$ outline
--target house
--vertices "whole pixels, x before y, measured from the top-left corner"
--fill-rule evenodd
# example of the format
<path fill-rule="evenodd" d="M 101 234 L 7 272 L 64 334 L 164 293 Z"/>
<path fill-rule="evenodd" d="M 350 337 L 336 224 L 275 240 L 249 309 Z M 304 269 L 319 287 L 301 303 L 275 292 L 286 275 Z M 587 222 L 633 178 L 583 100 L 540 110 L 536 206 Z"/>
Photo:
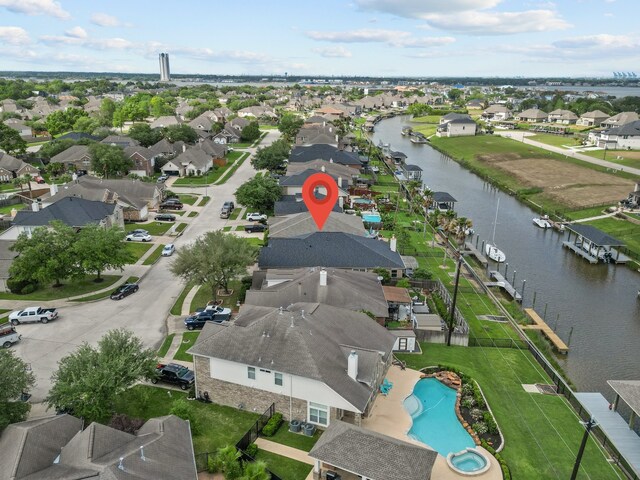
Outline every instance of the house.
<path fill-rule="evenodd" d="M 95 479 L 144 480 L 197 480 L 197 474 L 189 422 L 173 415 L 149 419 L 134 435 L 94 422 L 84 429 L 82 420 L 67 414 L 63 414 L 11 424 L 0 435 L 0 480 L 34 480 L 39 479 L 72 480 Z"/>
<path fill-rule="evenodd" d="M 322 231 L 293 238 L 270 238 L 268 245 L 261 248 L 258 258 L 258 264 L 261 269 L 314 267 L 321 266 L 329 268 L 340 268 L 365 271 L 370 271 L 378 267 L 388 269 L 392 278 L 401 278 L 406 267 L 401 256 L 396 250 L 396 242 L 394 237 L 389 243 L 371 238 L 340 232 L 326 232 Z"/>
<path fill-rule="evenodd" d="M 4 123 L 11 128 L 17 131 L 21 137 L 31 137 L 33 134 L 32 128 L 18 121 L 13 122 L 5 121 Z"/>
<path fill-rule="evenodd" d="M 325 428 L 334 420 L 348 419 L 357 424 L 368 414 L 392 359 L 392 349 L 395 338 L 366 314 L 319 303 L 297 303 L 284 308 L 244 305 L 233 322 L 222 324 L 207 323 L 195 344 L 188 352 L 193 355 L 196 375 L 196 394 L 206 391 L 215 403 L 256 411 L 264 411 L 273 403 L 286 419 L 299 419 Z"/>
<path fill-rule="evenodd" d="M 315 145 L 302 146 L 298 145 L 293 147 L 288 159 L 289 163 L 293 163 L 306 162 L 314 160 L 324 160 L 332 163 L 336 163 L 350 167 L 359 171 L 363 163 L 359 156 L 356 153 L 340 150 L 334 146 L 326 144 L 313 144 Z"/>
<path fill-rule="evenodd" d="M 408 181 L 420 181 L 422 177 L 422 168 L 416 165 L 403 163 L 400 168 L 403 174 L 404 178 Z"/>
<path fill-rule="evenodd" d="M 218 121 L 218 119 L 213 112 L 204 112 L 204 113 L 195 118 L 188 123 L 189 126 L 195 130 L 201 130 L 207 132 L 212 132 L 214 124 Z"/>
<path fill-rule="evenodd" d="M 430 208 L 433 209 L 437 209 L 442 211 L 453 210 L 457 200 L 450 194 L 447 192 L 437 191 L 431 193 L 432 204 Z"/>
<path fill-rule="evenodd" d="M 178 125 L 182 122 L 175 116 L 160 116 L 150 123 L 150 127 L 153 129 L 158 128 L 163 128 L 171 126 Z"/>
<path fill-rule="evenodd" d="M 16 240 L 20 234 L 24 232 L 28 235 L 37 227 L 47 226 L 53 221 L 60 221 L 68 226 L 79 229 L 86 225 L 94 223 L 106 228 L 115 227 L 124 228 L 124 220 L 121 206 L 114 203 L 108 203 L 83 199 L 75 197 L 65 197 L 56 201 L 45 208 L 40 208 L 40 202 L 33 203 L 33 210 L 21 210 L 17 212 L 11 227 L 0 234 L 0 240 Z"/>
<path fill-rule="evenodd" d="M 15 178 L 28 174 L 34 176 L 39 174 L 39 170 L 34 166 L 8 154 L 0 151 L 0 181 L 4 182 L 8 182 Z"/>
<path fill-rule="evenodd" d="M 622 112 L 609 118 L 601 123 L 601 127 L 610 128 L 615 127 L 627 124 L 636 121 L 640 119 L 636 112 Z"/>
<path fill-rule="evenodd" d="M 168 161 L 160 170 L 166 175 L 172 175 L 185 176 L 202 175 L 209 171 L 213 166 L 213 158 L 201 148 L 193 147 L 187 150 L 176 157 Z"/>
<path fill-rule="evenodd" d="M 135 146 L 140 146 L 139 142 L 130 137 L 126 136 L 118 135 L 109 135 L 99 142 L 101 143 L 113 146 L 117 146 L 123 148 Z"/>
<path fill-rule="evenodd" d="M 640 120 L 637 120 L 618 127 L 609 128 L 599 132 L 594 132 L 590 137 L 598 147 L 609 149 L 640 149 Z"/>
<path fill-rule="evenodd" d="M 354 169 L 342 164 L 334 163 L 324 160 L 319 159 L 305 162 L 298 162 L 288 163 L 287 166 L 286 175 L 289 176 L 297 174 L 309 169 L 329 174 L 335 178 L 341 177 L 346 181 L 348 185 L 353 185 L 354 181 L 358 176 L 358 174 Z"/>
<path fill-rule="evenodd" d="M 257 118 L 264 117 L 277 118 L 277 115 L 272 107 L 264 106 L 251 106 L 238 110 L 237 115 L 242 118 L 252 117 Z"/>
<path fill-rule="evenodd" d="M 322 116 L 318 115 L 314 115 L 304 120 L 304 125 L 307 126 L 325 126 L 327 122 L 326 118 Z"/>
<path fill-rule="evenodd" d="M 547 121 L 551 123 L 565 124 L 566 125 L 570 124 L 574 124 L 578 121 L 578 116 L 570 110 L 556 109 L 549 113 Z"/>
<path fill-rule="evenodd" d="M 141 177 L 150 176 L 153 174 L 156 154 L 150 149 L 140 146 L 135 146 L 131 147 L 126 147 L 124 150 L 125 155 L 133 161 L 134 165 L 129 173 L 137 175 Z"/>
<path fill-rule="evenodd" d="M 628 200 L 629 204 L 631 208 L 640 208 L 640 182 L 636 182 L 634 189 L 634 191 L 629 193 Z"/>
<path fill-rule="evenodd" d="M 225 125 L 231 127 L 241 133 L 244 128 L 250 124 L 250 121 L 244 118 L 240 117 L 236 117 Z"/>
<path fill-rule="evenodd" d="M 237 143 L 240 142 L 240 133 L 234 128 L 225 126 L 222 131 L 213 136 L 212 139 L 214 143 L 223 144 Z"/>
<path fill-rule="evenodd" d="M 469 115 L 465 114 L 450 113 L 441 117 L 439 125 L 437 129 L 437 136 L 443 137 L 468 136 L 475 136 L 477 129 L 477 124 Z"/>
<path fill-rule="evenodd" d="M 325 431 L 308 454 L 315 462 L 313 470 L 315 478 L 325 478 L 328 472 L 335 472 L 343 478 L 356 478 L 382 480 L 428 480 L 432 478 L 432 472 L 438 453 L 416 442 L 410 443 L 342 421 L 335 420 Z"/>
<path fill-rule="evenodd" d="M 72 197 L 101 202 L 118 204 L 122 208 L 124 219 L 128 221 L 144 221 L 148 219 L 149 210 L 157 208 L 162 196 L 162 190 L 157 184 L 131 179 L 102 179 L 86 175 L 80 177 L 73 182 L 60 187 L 52 185 L 50 195 L 43 198 L 42 204 L 45 208 L 63 198 Z"/>
<path fill-rule="evenodd" d="M 83 132 L 69 132 L 56 138 L 55 141 L 64 140 L 68 139 L 76 142 L 80 140 L 86 140 L 97 141 L 101 139 L 96 136 Z"/>
<path fill-rule="evenodd" d="M 214 162 L 217 160 L 223 160 L 228 153 L 228 149 L 226 145 L 216 143 L 209 139 L 202 139 L 192 148 L 197 148 L 203 151 L 211 157 Z"/>
<path fill-rule="evenodd" d="M 64 164 L 65 168 L 78 171 L 87 172 L 91 169 L 91 156 L 89 152 L 89 147 L 85 145 L 74 145 L 54 156 L 50 159 L 50 163 L 60 163 Z"/>
<path fill-rule="evenodd" d="M 276 201 L 274 205 L 274 214 L 277 216 L 291 215 L 303 212 L 308 212 L 308 209 L 306 205 L 302 200 L 302 195 L 293 195 L 291 196 L 282 196 L 279 201 Z M 337 212 L 342 213 L 343 209 L 337 201 L 333 207 L 332 212 Z"/>
<path fill-rule="evenodd" d="M 498 104 L 494 104 L 485 109 L 482 115 L 483 119 L 490 121 L 504 121 L 512 118 L 512 112 L 504 105 Z"/>
<path fill-rule="evenodd" d="M 541 110 L 535 108 L 531 108 L 523 111 L 515 115 L 515 120 L 523 122 L 534 123 L 546 122 L 548 118 L 548 114 Z"/>
<path fill-rule="evenodd" d="M 184 142 L 180 141 L 173 143 L 169 142 L 167 139 L 163 138 L 155 144 L 148 148 L 155 157 L 169 157 L 177 154 L 182 152 L 186 150 L 186 145 Z"/>
<path fill-rule="evenodd" d="M 338 136 L 333 125 L 305 125 L 296 133 L 295 144 L 298 145 L 327 144 L 338 146 Z"/>
<path fill-rule="evenodd" d="M 609 115 L 599 110 L 595 110 L 593 111 L 584 113 L 580 117 L 576 123 L 577 125 L 594 127 L 592 126 L 598 126 L 604 121 L 610 118 Z"/>
<path fill-rule="evenodd" d="M 269 229 L 269 238 L 290 238 L 313 233 L 318 231 L 315 221 L 308 211 L 295 214 L 278 217 L 270 217 L 268 221 Z M 328 217 L 323 227 L 322 231 L 327 232 L 342 232 L 366 237 L 367 233 L 361 217 L 354 215 L 348 215 L 343 213 L 331 212 Z"/>
<path fill-rule="evenodd" d="M 323 116 L 329 115 L 334 116 L 341 117 L 345 116 L 345 111 L 342 109 L 335 108 L 335 106 L 326 105 L 314 111 L 314 115 Z"/>
<path fill-rule="evenodd" d="M 13 261 L 18 255 L 18 253 L 11 250 L 11 248 L 15 242 L 11 240 L 0 240 L 0 291 L 5 292 L 9 292 L 9 289 L 7 285 L 7 281 L 10 277 L 9 273 L 9 269 Z"/>
<path fill-rule="evenodd" d="M 282 188 L 283 195 L 294 195 L 302 193 L 303 185 L 310 176 L 319 173 L 318 170 L 308 169 L 290 176 L 280 177 L 279 184 Z M 349 195 L 348 190 L 349 182 L 352 182 L 351 178 L 345 179 L 341 177 L 332 177 L 335 181 L 338 187 L 338 202 L 341 207 Z M 317 193 L 324 195 L 326 195 L 326 189 L 321 186 L 317 188 Z"/>
<path fill-rule="evenodd" d="M 466 107 L 469 109 L 483 109 L 485 104 L 485 101 L 481 99 L 472 99 L 466 102 Z"/>

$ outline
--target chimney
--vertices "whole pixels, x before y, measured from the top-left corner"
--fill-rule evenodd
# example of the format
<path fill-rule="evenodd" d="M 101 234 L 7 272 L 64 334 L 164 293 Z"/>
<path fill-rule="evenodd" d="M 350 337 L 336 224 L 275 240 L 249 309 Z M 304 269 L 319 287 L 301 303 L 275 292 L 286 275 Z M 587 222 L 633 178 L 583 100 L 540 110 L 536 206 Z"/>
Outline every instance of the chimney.
<path fill-rule="evenodd" d="M 347 373 L 352 379 L 357 380 L 358 368 L 358 356 L 354 349 L 352 350 L 348 357 L 348 368 Z"/>
<path fill-rule="evenodd" d="M 50 187 L 50 195 L 53 196 L 58 193 L 58 186 L 55 184 L 51 184 Z"/>
<path fill-rule="evenodd" d="M 339 142 L 339 136 L 337 133 L 335 136 L 335 141 L 338 142 Z"/>
<path fill-rule="evenodd" d="M 636 192 L 640 191 L 640 182 L 637 182 L 635 185 L 634 192 Z"/>
<path fill-rule="evenodd" d="M 40 206 L 39 202 L 35 201 L 31 205 L 33 213 L 34 212 L 38 212 L 40 210 Z"/>
<path fill-rule="evenodd" d="M 186 144 L 184 144 L 183 143 L 182 148 L 183 153 L 186 152 L 187 146 L 186 148 Z"/>
<path fill-rule="evenodd" d="M 322 165 L 321 168 L 321 172 L 325 172 L 326 170 L 324 165 Z"/>
<path fill-rule="evenodd" d="M 389 245 L 390 243 L 390 248 L 392 252 L 396 252 L 397 248 L 397 240 L 395 236 L 396 235 L 393 235 L 390 240 Z"/>
<path fill-rule="evenodd" d="M 340 196 L 338 199 L 338 203 L 340 208 L 343 208 L 344 206 L 344 197 Z"/>
<path fill-rule="evenodd" d="M 342 181 L 343 183 L 343 180 L 341 176 L 339 176 L 337 180 L 337 184 L 339 188 L 342 188 L 343 186 Z"/>
<path fill-rule="evenodd" d="M 334 163 L 333 158 L 330 158 L 329 161 L 329 163 Z"/>
<path fill-rule="evenodd" d="M 320 272 L 320 286 L 327 286 L 327 271 L 323 269 Z"/>

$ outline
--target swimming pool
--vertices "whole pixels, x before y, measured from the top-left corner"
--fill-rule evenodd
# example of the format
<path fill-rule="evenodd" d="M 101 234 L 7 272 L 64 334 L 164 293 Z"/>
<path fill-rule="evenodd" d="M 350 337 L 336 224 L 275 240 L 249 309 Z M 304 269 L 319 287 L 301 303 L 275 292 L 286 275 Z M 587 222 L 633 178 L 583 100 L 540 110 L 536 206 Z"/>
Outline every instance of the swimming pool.
<path fill-rule="evenodd" d="M 462 426 L 455 413 L 456 391 L 446 386 L 434 378 L 424 378 L 417 382 L 411 395 L 405 399 L 404 406 L 413 419 L 413 424 L 408 433 L 410 437 L 424 443 L 445 457 L 450 453 L 455 453 L 470 448 L 475 447 L 475 443 L 470 435 Z"/>
<path fill-rule="evenodd" d="M 378 214 L 362 214 L 362 216 L 363 222 L 376 223 L 380 223 L 381 221 L 381 216 Z"/>

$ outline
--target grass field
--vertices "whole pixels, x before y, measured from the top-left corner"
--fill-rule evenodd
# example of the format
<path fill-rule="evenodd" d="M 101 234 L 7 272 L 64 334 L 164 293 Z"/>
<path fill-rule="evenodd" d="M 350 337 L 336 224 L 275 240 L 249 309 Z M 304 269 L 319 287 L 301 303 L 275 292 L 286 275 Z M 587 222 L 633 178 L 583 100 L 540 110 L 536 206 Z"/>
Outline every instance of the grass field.
<path fill-rule="evenodd" d="M 601 159 L 621 165 L 622 167 L 626 166 L 634 168 L 640 168 L 640 151 L 634 150 L 607 150 L 605 155 L 605 150 L 595 150 L 593 151 L 586 151 L 582 153 L 598 159 Z"/>
<path fill-rule="evenodd" d="M 162 357 L 166 356 L 175 335 L 176 334 L 172 333 L 167 336 L 158 350 L 158 357 L 162 358 Z"/>
<path fill-rule="evenodd" d="M 163 244 L 159 244 L 155 249 L 148 257 L 144 260 L 143 265 L 151 265 L 156 262 L 158 258 L 160 258 L 163 249 L 165 245 Z"/>
<path fill-rule="evenodd" d="M 174 356 L 174 359 L 177 360 L 190 362 L 194 361 L 192 355 L 186 353 L 186 351 L 194 345 L 200 333 L 199 331 L 195 332 L 185 332 L 183 335 L 181 344 L 178 350 Z"/>
<path fill-rule="evenodd" d="M 473 377 L 480 384 L 505 438 L 505 447 L 501 454 L 507 461 L 514 479 L 527 480 L 566 478 L 570 476 L 584 430 L 576 415 L 561 396 L 526 393 L 521 384 L 550 383 L 549 379 L 526 350 L 472 347 L 448 347 L 441 345 L 421 343 L 423 353 L 419 355 L 397 355 L 411 368 L 419 369 L 428 366 L 442 364 L 454 367 Z M 582 462 L 582 468 L 579 477 L 603 480 L 618 478 L 615 470 L 606 460 L 593 441 L 589 440 Z"/>
<path fill-rule="evenodd" d="M 137 229 L 143 229 L 148 231 L 151 236 L 157 236 L 164 235 L 167 231 L 174 223 L 168 222 L 153 222 L 143 223 L 127 223 L 125 226 L 125 231 L 130 232 Z"/>
<path fill-rule="evenodd" d="M 95 282 L 95 276 L 91 275 L 75 280 L 63 280 L 63 285 L 59 287 L 55 287 L 49 286 L 44 288 L 40 288 L 33 293 L 22 295 L 5 292 L 0 292 L 0 299 L 9 300 L 31 300 L 48 301 L 88 294 L 109 287 L 123 277 L 116 275 L 102 275 L 103 282 Z"/>
<path fill-rule="evenodd" d="M 581 145 L 581 141 L 582 141 L 579 137 L 575 137 L 571 135 L 557 135 L 541 133 L 536 135 L 525 137 L 528 139 L 539 142 L 558 147 L 570 146 L 574 146 Z"/>
<path fill-rule="evenodd" d="M 200 307 L 204 307 L 209 301 L 213 300 L 210 289 L 206 286 L 200 286 L 190 305 L 190 313 Z M 229 289 L 234 291 L 230 296 L 218 296 L 218 300 L 222 300 L 222 306 L 233 309 L 235 308 L 239 297 L 241 286 L 241 282 L 236 280 L 229 283 Z"/>
<path fill-rule="evenodd" d="M 85 302 L 105 299 L 110 297 L 113 290 L 110 289 L 105 292 L 99 293 L 81 298 L 73 301 L 77 302 Z M 134 283 L 139 281 L 139 277 L 135 276 L 131 276 L 123 283 Z"/>
<path fill-rule="evenodd" d="M 259 450 L 255 460 L 261 460 L 266 462 L 268 469 L 277 475 L 283 480 L 298 480 L 305 479 L 311 470 L 313 466 L 290 458 L 279 455 L 263 450 Z"/>
<path fill-rule="evenodd" d="M 624 219 L 610 218 L 606 218 L 588 222 L 586 223 L 606 232 L 624 243 L 631 251 L 640 252 L 640 226 Z"/>
<path fill-rule="evenodd" d="M 312 437 L 301 434 L 289 432 L 288 422 L 283 422 L 277 432 L 271 437 L 266 437 L 268 440 L 308 452 L 310 451 L 321 436 L 321 431 L 317 430 Z"/>
<path fill-rule="evenodd" d="M 187 194 L 179 194 L 178 197 L 183 204 L 194 205 L 194 204 L 199 198 L 199 196 Z"/>
<path fill-rule="evenodd" d="M 585 209 L 570 211 L 565 212 L 565 217 L 571 220 L 577 220 L 602 215 L 604 214 L 604 210 L 608 207 L 604 206 L 599 206 L 597 207 L 593 207 Z"/>
<path fill-rule="evenodd" d="M 133 255 L 134 259 L 130 264 L 135 264 L 154 244 L 143 242 L 125 242 L 125 248 Z"/>
<path fill-rule="evenodd" d="M 194 286 L 193 284 L 189 283 L 184 288 L 176 300 L 170 311 L 171 315 L 181 315 L 182 308 L 185 298 L 189 292 Z"/>

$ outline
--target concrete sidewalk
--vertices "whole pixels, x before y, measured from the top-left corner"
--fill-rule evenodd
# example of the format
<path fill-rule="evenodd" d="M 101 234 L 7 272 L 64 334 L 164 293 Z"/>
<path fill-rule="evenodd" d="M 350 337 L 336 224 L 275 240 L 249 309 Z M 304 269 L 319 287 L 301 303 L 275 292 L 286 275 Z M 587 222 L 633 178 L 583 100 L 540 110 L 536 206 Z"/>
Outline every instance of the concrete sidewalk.
<path fill-rule="evenodd" d="M 259 448 L 269 452 L 290 458 L 310 465 L 314 465 L 314 460 L 309 456 L 307 452 L 259 437 L 255 442 L 255 443 Z"/>

